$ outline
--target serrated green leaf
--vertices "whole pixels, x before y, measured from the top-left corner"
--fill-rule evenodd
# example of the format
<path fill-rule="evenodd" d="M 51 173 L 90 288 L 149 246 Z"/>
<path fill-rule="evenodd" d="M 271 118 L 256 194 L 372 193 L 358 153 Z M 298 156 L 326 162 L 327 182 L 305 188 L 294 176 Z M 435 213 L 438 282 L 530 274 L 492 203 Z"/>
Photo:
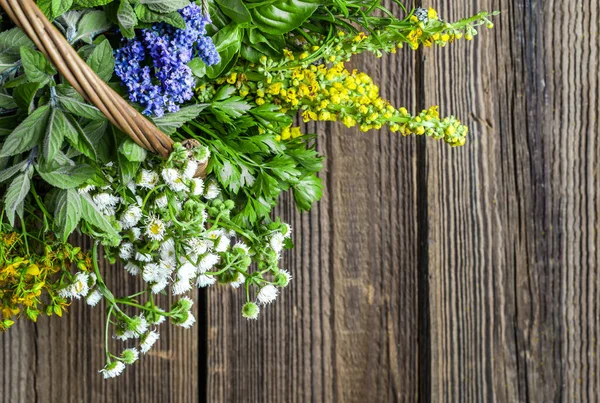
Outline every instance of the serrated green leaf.
<path fill-rule="evenodd" d="M 88 104 L 84 102 L 74 98 L 58 96 L 59 104 L 67 110 L 67 111 L 76 116 L 81 117 L 92 120 L 102 120 L 106 119 L 102 112 L 94 106 Z"/>
<path fill-rule="evenodd" d="M 285 34 L 301 26 L 317 9 L 321 3 L 321 0 L 276 0 L 257 3 L 256 5 L 249 4 L 248 7 L 253 18 L 254 25 L 264 32 L 274 35 L 280 35 Z"/>
<path fill-rule="evenodd" d="M 7 54 L 19 56 L 20 54 L 20 48 L 25 47 L 32 49 L 34 48 L 34 44 L 27 36 L 23 31 L 18 28 L 14 28 L 1 32 L 0 33 L 0 54 Z"/>
<path fill-rule="evenodd" d="M 112 23 L 108 19 L 104 11 L 96 10 L 92 10 L 83 15 L 77 24 L 77 32 L 70 43 L 74 43 L 80 40 L 91 44 L 94 37 L 108 30 L 112 27 Z"/>
<path fill-rule="evenodd" d="M 65 242 L 69 236 L 75 229 L 81 219 L 82 203 L 77 191 L 72 189 L 59 191 L 56 200 L 56 206 L 54 212 L 55 219 L 54 221 L 57 228 L 57 232 L 63 241 Z"/>
<path fill-rule="evenodd" d="M 96 174 L 95 169 L 88 165 L 84 164 L 79 164 L 72 166 L 69 165 L 60 167 L 59 168 L 49 172 L 43 171 L 39 166 L 37 171 L 42 178 L 44 180 L 51 185 L 60 189 L 71 189 L 76 188 Z"/>
<path fill-rule="evenodd" d="M 48 117 L 49 109 L 48 105 L 45 105 L 37 109 L 18 126 L 6 139 L 0 152 L 0 157 L 15 155 L 31 149 L 39 143 L 44 133 Z"/>
<path fill-rule="evenodd" d="M 151 10 L 145 5 L 141 4 L 137 4 L 135 8 L 135 12 L 139 21 L 147 23 L 164 22 L 173 26 L 180 29 L 185 29 L 186 25 L 185 21 L 180 13 L 176 11 L 169 13 L 158 13 Z"/>
<path fill-rule="evenodd" d="M 143 162 L 147 155 L 147 151 L 138 145 L 131 139 L 127 139 L 119 146 L 119 153 L 123 155 L 128 161 L 133 162 Z"/>
<path fill-rule="evenodd" d="M 17 105 L 14 100 L 10 95 L 6 94 L 0 93 L 0 108 L 2 108 L 6 110 L 15 108 L 18 106 Z"/>
<path fill-rule="evenodd" d="M 74 0 L 74 3 L 82 7 L 87 9 L 95 7 L 102 6 L 112 3 L 115 0 Z"/>
<path fill-rule="evenodd" d="M 53 18 L 56 18 L 60 16 L 69 10 L 73 4 L 73 0 L 52 0 L 51 11 L 52 9 L 52 14 Z"/>
<path fill-rule="evenodd" d="M 29 82 L 37 82 L 43 84 L 47 83 L 51 77 L 57 73 L 55 69 L 41 52 L 24 47 L 22 47 L 20 55 L 25 73 Z"/>
<path fill-rule="evenodd" d="M 103 81 L 108 82 L 112 77 L 114 70 L 114 64 L 115 62 L 112 48 L 108 40 L 105 39 L 98 45 L 94 49 L 91 54 L 87 59 L 87 63 L 97 74 Z"/>
<path fill-rule="evenodd" d="M 82 217 L 86 222 L 100 230 L 110 238 L 113 242 L 121 239 L 118 233 L 107 218 L 100 212 L 91 198 L 88 194 L 80 194 L 80 196 L 82 207 Z"/>
<path fill-rule="evenodd" d="M 65 115 L 68 125 L 66 125 L 67 130 L 65 132 L 65 136 L 70 145 L 75 149 L 89 158 L 93 160 L 97 160 L 97 152 L 95 147 L 91 140 L 88 136 L 87 132 L 83 130 L 77 121 Z"/>
<path fill-rule="evenodd" d="M 316 201 L 320 200 L 322 196 L 323 185 L 320 178 L 316 177 L 316 175 L 310 175 L 301 179 L 298 183 L 293 186 L 293 193 L 296 204 L 299 209 L 302 210 L 308 211 Z"/>
<path fill-rule="evenodd" d="M 4 202 L 5 206 L 5 211 L 10 224 L 13 226 L 15 225 L 15 217 L 22 208 L 23 201 L 29 192 L 31 184 L 31 170 L 28 170 L 15 178 L 7 190 Z"/>
<path fill-rule="evenodd" d="M 53 107 L 49 114 L 45 137 L 43 143 L 43 152 L 44 158 L 48 161 L 52 161 L 63 144 L 65 132 L 67 131 L 66 124 L 69 124 L 65 120 L 63 112 Z"/>
<path fill-rule="evenodd" d="M 10 179 L 25 167 L 29 162 L 28 160 L 25 160 L 13 166 L 0 171 L 0 183 L 2 183 Z"/>
<path fill-rule="evenodd" d="M 238 24 L 251 23 L 252 19 L 250 13 L 244 4 L 243 0 L 214 0 L 219 6 L 222 12 Z"/>
<path fill-rule="evenodd" d="M 134 29 L 138 22 L 137 17 L 134 10 L 128 0 L 123 0 L 125 1 L 121 1 L 117 13 L 117 19 L 122 32 L 125 37 L 129 38 L 133 38 L 135 35 Z"/>
<path fill-rule="evenodd" d="M 186 7 L 190 4 L 189 0 L 140 0 L 140 3 L 146 5 L 150 10 L 161 13 L 168 13 L 179 10 Z"/>
<path fill-rule="evenodd" d="M 34 102 L 35 97 L 40 87 L 40 83 L 32 82 L 34 83 L 24 83 L 18 86 L 13 90 L 13 94 L 14 100 L 20 109 L 24 111 L 28 114 L 32 113 L 35 107 Z"/>
<path fill-rule="evenodd" d="M 205 109 L 210 105 L 206 104 L 197 104 L 181 108 L 181 109 L 177 112 L 167 114 L 160 118 L 153 119 L 156 126 L 166 134 L 170 135 L 175 133 L 177 129 L 184 125 L 186 123 L 194 119 Z"/>

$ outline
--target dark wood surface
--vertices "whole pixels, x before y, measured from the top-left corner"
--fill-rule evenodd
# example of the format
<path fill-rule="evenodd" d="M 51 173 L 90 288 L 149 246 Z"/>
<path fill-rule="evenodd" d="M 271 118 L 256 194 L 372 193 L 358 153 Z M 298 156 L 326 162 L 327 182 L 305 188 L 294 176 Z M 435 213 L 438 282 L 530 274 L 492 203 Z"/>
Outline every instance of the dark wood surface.
<path fill-rule="evenodd" d="M 295 251 L 285 255 L 285 265 L 296 278 L 274 305 L 264 309 L 256 323 L 240 319 L 241 294 L 222 287 L 199 293 L 199 326 L 187 331 L 164 327 L 156 349 L 120 379 L 105 383 L 96 371 L 102 366 L 103 307 L 73 306 L 67 318 L 41 319 L 36 326 L 23 322 L 0 337 L 0 398 L 7 402 L 267 402 L 526 401 L 597 401 L 600 393 L 600 219 L 599 171 L 600 6 L 596 0 L 569 2 L 554 0 L 432 0 L 431 4 L 449 21 L 486 9 L 501 10 L 494 30 L 484 32 L 471 43 L 459 42 L 445 48 L 414 53 L 406 48 L 393 57 L 362 57 L 352 64 L 374 75 L 386 97 L 413 110 L 439 103 L 442 114 L 453 113 L 471 126 L 470 142 L 459 150 L 431 140 L 398 137 L 389 133 L 359 133 L 335 124 L 308 126 L 307 130 L 320 133 L 319 148 L 328 158 L 323 176 L 327 188 L 322 202 L 312 212 L 299 215 L 287 197 L 278 212 L 294 226 Z M 124 291 L 137 287 L 121 268 L 113 268 L 113 286 Z"/>

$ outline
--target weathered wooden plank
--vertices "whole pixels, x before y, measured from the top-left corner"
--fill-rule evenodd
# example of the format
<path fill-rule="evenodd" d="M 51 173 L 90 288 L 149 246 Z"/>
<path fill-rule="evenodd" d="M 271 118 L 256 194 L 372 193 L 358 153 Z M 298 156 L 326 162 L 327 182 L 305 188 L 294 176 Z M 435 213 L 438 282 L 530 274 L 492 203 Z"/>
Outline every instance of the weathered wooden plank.
<path fill-rule="evenodd" d="M 120 377 L 114 380 L 104 381 L 98 372 L 104 365 L 104 304 L 91 308 L 80 301 L 73 304 L 68 315 L 50 318 L 42 317 L 35 326 L 24 321 L 4 334 L 0 334 L 0 360 L 3 366 L 0 396 L 8 402 L 38 402 L 43 403 L 66 402 L 130 402 L 134 401 L 163 403 L 168 402 L 193 402 L 199 400 L 198 327 L 186 330 L 169 325 L 162 325 L 159 329 L 161 337 L 153 349 Z M 108 286 L 118 295 L 128 295 L 140 289 L 136 281 L 119 266 L 111 267 L 104 265 L 103 272 Z M 113 340 L 113 352 L 120 352 L 124 344 Z M 89 240 L 84 240 L 83 244 L 90 248 Z M 196 305 L 195 314 L 199 311 Z"/>
<path fill-rule="evenodd" d="M 295 251 L 286 255 L 285 264 L 296 278 L 275 304 L 264 309 L 258 322 L 248 322 L 238 314 L 244 299 L 241 292 L 213 289 L 208 291 L 208 401 L 255 402 L 356 402 L 415 401 L 419 392 L 417 232 L 417 196 L 416 141 L 387 133 L 361 133 L 350 131 L 338 124 L 308 126 L 309 132 L 320 132 L 319 148 L 327 157 L 326 168 L 322 176 L 327 187 L 323 200 L 309 213 L 300 215 L 295 211 L 291 198 L 287 197 L 278 212 L 294 227 Z M 365 57 L 355 66 L 373 74 L 387 97 L 391 97 L 396 104 L 415 108 L 415 55 L 407 49 L 399 55 L 381 60 Z"/>
<path fill-rule="evenodd" d="M 459 43 L 437 51 L 426 50 L 425 84 L 426 104 L 439 104 L 471 123 L 473 131 L 469 144 L 458 151 L 434 143 L 427 143 L 427 177 L 430 233 L 428 246 L 430 286 L 432 373 L 430 387 L 434 401 L 594 401 L 600 388 L 598 348 L 600 285 L 597 270 L 599 266 L 598 220 L 600 200 L 598 189 L 598 97 L 599 93 L 598 38 L 599 4 L 595 1 L 570 2 L 529 0 L 456 2 L 438 0 L 433 2 L 444 18 L 453 19 L 469 15 L 481 9 L 501 9 L 495 30 L 479 36 L 475 44 Z"/>

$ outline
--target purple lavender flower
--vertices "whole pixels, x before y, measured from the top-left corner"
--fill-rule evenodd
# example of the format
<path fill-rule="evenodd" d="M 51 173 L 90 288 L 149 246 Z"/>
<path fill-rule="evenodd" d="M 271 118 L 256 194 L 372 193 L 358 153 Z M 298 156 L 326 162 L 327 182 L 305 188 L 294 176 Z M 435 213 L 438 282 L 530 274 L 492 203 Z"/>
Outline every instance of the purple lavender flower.
<path fill-rule="evenodd" d="M 130 101 L 138 103 L 145 107 L 143 113 L 147 115 L 163 116 L 165 112 L 175 112 L 179 110 L 179 106 L 192 98 L 195 81 L 191 69 L 186 65 L 196 56 L 209 66 L 219 63 L 220 58 L 212 39 L 206 35 L 206 26 L 211 20 L 203 14 L 199 6 L 193 3 L 179 11 L 186 24 L 186 29 L 178 29 L 165 23 L 157 23 L 150 29 L 141 29 L 141 35 L 131 40 L 127 40 L 126 44 L 115 52 L 116 65 L 115 70 L 128 92 Z"/>

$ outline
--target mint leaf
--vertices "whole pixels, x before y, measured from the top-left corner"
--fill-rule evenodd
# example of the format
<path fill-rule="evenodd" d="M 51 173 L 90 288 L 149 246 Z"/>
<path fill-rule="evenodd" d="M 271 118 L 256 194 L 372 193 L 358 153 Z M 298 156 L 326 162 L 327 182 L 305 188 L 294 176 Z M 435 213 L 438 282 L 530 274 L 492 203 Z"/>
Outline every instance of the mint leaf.
<path fill-rule="evenodd" d="M 128 161 L 133 162 L 143 162 L 147 155 L 147 151 L 138 145 L 131 139 L 126 139 L 119 148 L 119 153 L 121 153 Z"/>
<path fill-rule="evenodd" d="M 112 243 L 117 243 L 120 241 L 120 237 L 118 233 L 107 218 L 99 210 L 91 198 L 88 194 L 79 194 L 82 206 L 82 216 L 85 221 L 103 232 Z"/>
<path fill-rule="evenodd" d="M 186 24 L 183 18 L 179 12 L 175 11 L 166 14 L 160 13 L 155 12 L 151 10 L 146 6 L 142 4 L 138 4 L 135 8 L 135 12 L 137 17 L 140 22 L 151 23 L 160 22 L 164 22 L 173 26 L 180 29 L 186 29 Z"/>
<path fill-rule="evenodd" d="M 13 94 L 14 100 L 19 108 L 24 111 L 28 114 L 32 113 L 35 107 L 34 103 L 34 99 L 40 87 L 40 83 L 34 82 L 32 83 L 24 83 L 18 86 L 13 90 Z"/>
<path fill-rule="evenodd" d="M 76 120 L 68 117 L 66 119 L 67 123 L 66 128 L 69 129 L 65 131 L 65 136 L 70 145 L 75 149 L 89 158 L 93 160 L 97 160 L 97 151 L 94 145 L 91 140 L 88 136 L 87 132 L 83 130 Z"/>
<path fill-rule="evenodd" d="M 55 69 L 41 52 L 24 47 L 22 47 L 20 53 L 25 73 L 29 82 L 37 82 L 43 85 L 49 81 L 51 76 L 55 75 L 57 73 Z"/>
<path fill-rule="evenodd" d="M 60 104 L 68 111 L 73 115 L 81 117 L 92 120 L 104 120 L 105 117 L 100 110 L 95 107 L 77 99 L 69 97 L 65 97 L 59 96 L 58 99 Z"/>
<path fill-rule="evenodd" d="M 108 82 L 111 78 L 113 74 L 115 61 L 114 58 L 113 51 L 108 40 L 106 39 L 94 48 L 94 49 L 86 61 L 88 65 L 92 68 L 103 81 Z"/>
<path fill-rule="evenodd" d="M 13 28 L 5 31 L 0 32 L 0 55 L 7 54 L 15 56 L 19 56 L 20 52 L 20 48 L 25 47 L 32 49 L 34 48 L 33 42 L 29 39 L 25 33 L 18 28 Z"/>
<path fill-rule="evenodd" d="M 70 166 L 70 165 L 60 167 L 52 171 L 48 172 L 43 171 L 39 166 L 37 171 L 42 178 L 48 183 L 53 186 L 62 189 L 72 189 L 81 185 L 97 173 L 95 169 L 88 165 L 84 164 Z"/>
<path fill-rule="evenodd" d="M 103 11 L 98 10 L 94 10 L 87 13 L 81 18 L 77 24 L 77 31 L 70 43 L 74 43 L 80 40 L 91 44 L 94 37 L 110 29 L 112 25 Z M 78 0 L 77 3 L 87 8 L 94 7 L 81 4 Z"/>
<path fill-rule="evenodd" d="M 46 127 L 46 123 L 48 119 L 49 109 L 49 105 L 45 105 L 37 109 L 18 126 L 6 139 L 0 152 L 0 157 L 15 155 L 31 149 L 39 143 L 44 133 Z"/>
<path fill-rule="evenodd" d="M 10 179 L 20 171 L 27 165 L 29 161 L 25 160 L 13 166 L 0 171 L 0 183 L 4 182 Z"/>
<path fill-rule="evenodd" d="M 189 5 L 191 3 L 187 0 L 140 0 L 141 4 L 147 5 L 150 10 L 155 11 L 161 13 L 168 13 L 182 9 Z"/>
<path fill-rule="evenodd" d="M 131 5 L 128 0 L 121 0 L 117 13 L 117 20 L 124 36 L 128 38 L 133 38 L 135 35 L 134 29 L 138 22 L 137 17 Z"/>
<path fill-rule="evenodd" d="M 30 182 L 32 173 L 31 169 L 16 177 L 11 184 L 6 192 L 5 200 L 4 201 L 6 213 L 9 222 L 13 227 L 15 224 L 15 215 L 21 210 L 22 212 L 22 204 L 30 189 L 31 184 Z"/>
<path fill-rule="evenodd" d="M 52 14 L 53 18 L 56 18 L 60 16 L 69 10 L 73 4 L 73 0 L 52 0 L 51 2 L 51 6 Z"/>
<path fill-rule="evenodd" d="M 55 219 L 54 221 L 58 228 L 57 229 L 58 234 L 64 242 L 75 229 L 81 219 L 82 211 L 82 203 L 78 193 L 72 189 L 59 191 L 56 200 L 56 206 L 54 212 Z"/>
<path fill-rule="evenodd" d="M 48 161 L 52 161 L 63 144 L 65 132 L 67 131 L 66 124 L 62 111 L 52 108 L 49 115 L 46 130 L 46 134 L 43 143 L 43 152 L 44 158 Z"/>

